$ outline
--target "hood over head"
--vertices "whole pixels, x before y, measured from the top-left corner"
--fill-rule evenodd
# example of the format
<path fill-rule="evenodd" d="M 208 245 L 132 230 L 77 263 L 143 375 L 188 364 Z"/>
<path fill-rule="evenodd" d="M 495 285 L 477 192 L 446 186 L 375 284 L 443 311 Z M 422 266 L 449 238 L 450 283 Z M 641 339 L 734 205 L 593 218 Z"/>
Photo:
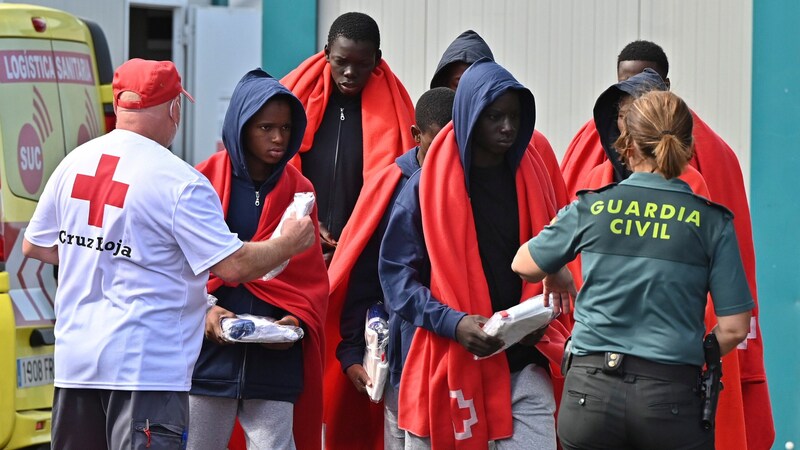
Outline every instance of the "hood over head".
<path fill-rule="evenodd" d="M 603 148 L 615 171 L 615 181 L 626 180 L 631 173 L 628 167 L 624 165 L 614 145 L 621 133 L 617 125 L 618 109 L 618 104 L 623 97 L 628 95 L 637 98 L 646 93 L 653 90 L 666 91 L 668 87 L 658 73 L 649 67 L 642 72 L 611 86 L 599 96 L 593 109 L 595 123 Z"/>
<path fill-rule="evenodd" d="M 222 137 L 224 145 L 230 156 L 234 175 L 241 178 L 250 179 L 244 154 L 245 150 L 242 137 L 243 130 L 248 121 L 269 101 L 277 96 L 282 96 L 290 103 L 292 114 L 292 126 L 287 150 L 267 181 L 268 184 L 274 185 L 288 162 L 299 150 L 305 132 L 307 121 L 305 111 L 300 101 L 285 87 L 276 79 L 259 67 L 246 73 L 234 89 L 223 123 Z"/>
<path fill-rule="evenodd" d="M 468 64 L 472 64 L 480 59 L 487 58 L 494 61 L 493 53 L 487 44 L 479 34 L 472 30 L 467 30 L 459 35 L 448 47 L 443 54 L 430 83 L 430 88 L 445 86 L 443 79 L 442 81 L 446 67 L 451 64 L 457 62 L 463 62 Z"/>
<path fill-rule="evenodd" d="M 484 109 L 508 91 L 513 91 L 519 94 L 521 111 L 520 126 L 515 142 L 506 155 L 506 160 L 515 171 L 524 154 L 533 134 L 535 121 L 535 102 L 533 94 L 521 84 L 504 68 L 498 64 L 488 59 L 483 59 L 476 62 L 464 72 L 455 96 L 453 110 L 453 121 L 455 134 L 468 188 L 469 184 L 469 173 L 472 157 L 472 144 L 473 134 L 477 121 Z"/>

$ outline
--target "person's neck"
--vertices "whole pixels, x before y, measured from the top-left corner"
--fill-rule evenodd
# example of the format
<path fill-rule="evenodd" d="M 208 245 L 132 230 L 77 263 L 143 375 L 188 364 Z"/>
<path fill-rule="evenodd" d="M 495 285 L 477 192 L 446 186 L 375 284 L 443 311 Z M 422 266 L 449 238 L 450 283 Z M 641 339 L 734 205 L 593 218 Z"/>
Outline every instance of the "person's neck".
<path fill-rule="evenodd" d="M 166 148 L 170 146 L 176 134 L 177 128 L 176 124 L 165 113 L 161 106 L 135 110 L 120 109 L 116 110 L 117 116 L 116 128 L 132 132 L 154 141 Z"/>
<path fill-rule="evenodd" d="M 118 121 L 115 128 L 132 132 L 142 136 L 155 142 L 166 148 L 171 144 L 171 136 L 168 136 L 163 130 L 138 122 L 122 122 Z"/>
<path fill-rule="evenodd" d="M 422 167 L 424 161 L 425 155 L 426 152 L 423 152 L 421 148 L 417 145 L 416 154 L 416 159 L 420 167 Z"/>
<path fill-rule="evenodd" d="M 644 158 L 637 161 L 630 161 L 630 168 L 632 172 L 655 173 L 659 173 L 657 170 L 657 166 L 654 160 L 648 158 Z"/>
<path fill-rule="evenodd" d="M 473 153 L 472 166 L 479 168 L 489 168 L 496 167 L 502 165 L 505 159 L 505 155 L 501 154 L 491 154 L 483 152 L 477 152 Z"/>
<path fill-rule="evenodd" d="M 332 90 L 331 98 L 339 105 L 348 105 L 360 101 L 361 95 L 361 91 L 357 94 L 353 95 L 344 95 L 334 84 L 334 88 Z"/>
<path fill-rule="evenodd" d="M 275 166 L 271 165 L 264 164 L 257 167 L 248 167 L 248 173 L 255 187 L 259 187 L 263 185 L 269 178 L 273 174 Z"/>

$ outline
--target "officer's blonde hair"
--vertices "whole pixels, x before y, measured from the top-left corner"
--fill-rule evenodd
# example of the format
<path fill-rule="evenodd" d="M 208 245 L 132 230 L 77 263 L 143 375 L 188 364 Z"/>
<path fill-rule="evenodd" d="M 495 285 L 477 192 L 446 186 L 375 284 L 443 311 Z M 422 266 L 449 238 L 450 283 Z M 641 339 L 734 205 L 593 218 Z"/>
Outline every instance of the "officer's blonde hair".
<path fill-rule="evenodd" d="M 685 102 L 679 96 L 667 91 L 651 91 L 636 99 L 632 104 L 624 120 L 625 128 L 615 146 L 623 157 L 630 157 L 635 145 L 644 157 L 654 159 L 656 168 L 665 178 L 670 179 L 681 175 L 693 155 L 693 138 L 692 134 L 693 122 L 691 112 Z"/>

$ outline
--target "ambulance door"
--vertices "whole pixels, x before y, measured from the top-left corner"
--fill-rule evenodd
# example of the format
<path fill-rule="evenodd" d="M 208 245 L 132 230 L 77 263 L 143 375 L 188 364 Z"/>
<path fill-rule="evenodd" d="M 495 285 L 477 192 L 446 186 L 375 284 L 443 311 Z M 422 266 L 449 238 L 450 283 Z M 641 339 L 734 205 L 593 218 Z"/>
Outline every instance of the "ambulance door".
<path fill-rule="evenodd" d="M 58 92 L 61 106 L 61 120 L 63 124 L 63 141 L 67 152 L 88 141 L 105 133 L 104 115 L 98 87 L 99 82 L 96 68 L 93 62 L 91 50 L 86 43 L 53 40 L 52 44 L 53 50 L 53 58 L 56 67 Z"/>
<path fill-rule="evenodd" d="M 23 256 L 21 251 L 24 229 L 31 217 L 47 180 L 66 153 L 57 78 L 57 71 L 49 39 L 0 38 L 0 113 L 0 143 L 2 147 L 2 203 L 5 270 L 9 275 L 9 292 L 13 304 L 17 329 L 40 326 L 52 326 L 55 317 L 53 309 L 55 285 L 51 267 Z M 40 379 L 37 374 L 36 379 L 24 379 L 18 383 L 19 389 L 51 383 L 53 379 Z M 33 355 L 18 355 L 18 358 L 26 358 Z"/>
<path fill-rule="evenodd" d="M 50 40 L 44 39 L 30 39 L 2 38 L 0 42 L 0 99 L 0 121 L 2 128 L 3 161 L 5 166 L 4 196 L 7 188 L 13 196 L 32 201 L 23 210 L 19 210 L 19 220 L 28 221 L 46 181 L 65 154 L 64 134 L 55 64 Z M 5 210 L 6 220 L 13 221 L 12 213 Z"/>
<path fill-rule="evenodd" d="M 2 155 L 0 170 L 2 205 L 2 253 L 5 259 L 1 297 L 8 295 L 14 320 L 13 337 L 13 354 L 4 353 L 0 375 L 3 400 L 0 404 L 3 413 L 16 412 L 2 422 L 12 431 L 10 448 L 21 442 L 47 441 L 49 437 L 49 409 L 52 405 L 53 385 L 53 336 L 55 287 L 52 266 L 24 256 L 21 250 L 24 231 L 47 180 L 65 154 L 64 134 L 56 73 L 50 40 L 7 37 L 0 39 L 0 140 Z M 3 301 L 3 307 L 7 309 L 9 302 Z"/>

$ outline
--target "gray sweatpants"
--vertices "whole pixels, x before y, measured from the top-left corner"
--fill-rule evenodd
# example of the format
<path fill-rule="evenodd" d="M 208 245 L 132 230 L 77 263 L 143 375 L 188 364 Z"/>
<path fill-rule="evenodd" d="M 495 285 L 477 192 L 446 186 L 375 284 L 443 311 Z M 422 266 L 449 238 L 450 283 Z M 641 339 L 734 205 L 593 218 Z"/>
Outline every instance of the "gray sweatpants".
<path fill-rule="evenodd" d="M 398 392 L 389 380 L 387 380 L 384 392 L 384 450 L 403 450 L 405 445 L 405 432 L 398 427 Z"/>
<path fill-rule="evenodd" d="M 552 384 L 548 372 L 543 368 L 532 364 L 511 375 L 511 383 L 513 434 L 511 438 L 487 443 L 487 447 L 499 450 L 556 450 L 555 404 Z M 405 450 L 431 450 L 430 438 L 423 438 L 406 432 Z"/>
<path fill-rule="evenodd" d="M 188 416 L 188 393 L 164 391 L 126 391 L 91 389 L 55 388 L 52 416 L 52 448 L 62 450 L 95 450 L 122 449 L 179 450 L 184 448 Z"/>
<path fill-rule="evenodd" d="M 244 431 L 248 450 L 295 450 L 293 435 L 293 404 L 289 402 L 251 399 L 247 400 L 196 395 L 189 395 L 190 424 L 187 450 L 224 450 L 227 446 L 237 416 Z"/>

